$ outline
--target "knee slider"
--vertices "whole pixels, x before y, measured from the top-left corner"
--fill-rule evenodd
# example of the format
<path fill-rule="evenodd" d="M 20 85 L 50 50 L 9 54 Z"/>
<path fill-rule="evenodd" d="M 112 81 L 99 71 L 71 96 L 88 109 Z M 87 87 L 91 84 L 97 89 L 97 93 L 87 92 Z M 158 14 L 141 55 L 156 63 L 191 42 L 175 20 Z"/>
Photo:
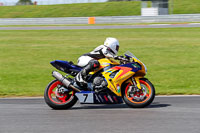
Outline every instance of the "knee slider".
<path fill-rule="evenodd" d="M 90 63 L 91 67 L 94 69 L 99 67 L 100 65 L 100 63 L 96 60 L 91 60 Z"/>

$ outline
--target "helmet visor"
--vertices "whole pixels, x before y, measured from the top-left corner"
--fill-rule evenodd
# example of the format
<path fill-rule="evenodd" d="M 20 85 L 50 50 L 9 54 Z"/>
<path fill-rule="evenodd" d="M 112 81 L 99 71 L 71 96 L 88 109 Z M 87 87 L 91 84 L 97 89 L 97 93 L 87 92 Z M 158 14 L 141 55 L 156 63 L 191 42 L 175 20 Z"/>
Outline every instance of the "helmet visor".
<path fill-rule="evenodd" d="M 119 49 L 119 45 L 116 46 L 116 51 L 118 52 Z"/>

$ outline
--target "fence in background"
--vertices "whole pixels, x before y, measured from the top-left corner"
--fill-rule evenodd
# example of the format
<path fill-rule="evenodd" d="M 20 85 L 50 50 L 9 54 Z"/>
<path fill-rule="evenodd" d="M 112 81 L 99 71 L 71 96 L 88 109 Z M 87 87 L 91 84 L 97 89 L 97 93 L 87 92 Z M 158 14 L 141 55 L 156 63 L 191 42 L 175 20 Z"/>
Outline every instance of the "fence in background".
<path fill-rule="evenodd" d="M 184 14 L 182 15 L 169 15 L 151 16 L 115 16 L 99 17 L 95 17 L 95 20 L 94 20 L 96 24 L 115 24 L 119 23 L 123 24 L 140 23 L 154 23 L 173 22 L 200 22 L 200 14 Z M 64 17 L 62 18 L 7 18 L 9 19 L 5 18 L 0 19 L 0 25 L 40 25 L 59 24 L 88 24 L 89 20 L 88 22 L 89 18 L 87 17 Z"/>

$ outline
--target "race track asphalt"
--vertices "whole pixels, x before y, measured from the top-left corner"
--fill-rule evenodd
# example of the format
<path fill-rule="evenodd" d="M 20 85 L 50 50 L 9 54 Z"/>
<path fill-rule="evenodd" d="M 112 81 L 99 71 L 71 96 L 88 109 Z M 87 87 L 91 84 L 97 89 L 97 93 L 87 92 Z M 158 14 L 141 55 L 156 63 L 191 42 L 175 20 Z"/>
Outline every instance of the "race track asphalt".
<path fill-rule="evenodd" d="M 190 23 L 186 24 L 154 24 L 138 25 L 112 25 L 92 26 L 93 25 L 89 26 L 77 26 L 79 25 L 75 26 L 37 26 L 21 27 L 0 27 L 0 30 L 63 30 L 72 29 L 70 30 L 75 29 L 123 29 L 140 28 L 169 28 L 186 27 L 200 27 L 200 23 Z"/>
<path fill-rule="evenodd" d="M 68 110 L 53 110 L 45 104 L 43 98 L 26 98 L 22 99 L 16 98 L 8 99 L 0 98 L 0 133 L 65 133 L 131 133 L 129 132 L 136 133 L 200 133 L 200 96 L 157 96 L 152 104 L 146 108 L 138 109 L 129 108 L 124 104 L 109 105 L 93 104 L 84 104 L 82 105 L 78 103 L 72 108 Z"/>

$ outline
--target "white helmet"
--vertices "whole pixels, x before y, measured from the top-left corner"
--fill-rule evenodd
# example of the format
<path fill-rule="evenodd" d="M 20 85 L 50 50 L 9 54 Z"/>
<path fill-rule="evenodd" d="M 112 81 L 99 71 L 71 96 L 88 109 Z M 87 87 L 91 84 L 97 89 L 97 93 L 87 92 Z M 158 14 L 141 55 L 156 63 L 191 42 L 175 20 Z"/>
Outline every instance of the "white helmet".
<path fill-rule="evenodd" d="M 102 49 L 104 55 L 107 57 L 112 57 L 113 59 L 115 55 L 116 56 L 118 52 L 119 48 L 119 43 L 117 39 L 115 38 L 110 37 L 106 38 L 106 39 L 104 43 L 105 48 L 103 48 L 103 51 Z"/>

